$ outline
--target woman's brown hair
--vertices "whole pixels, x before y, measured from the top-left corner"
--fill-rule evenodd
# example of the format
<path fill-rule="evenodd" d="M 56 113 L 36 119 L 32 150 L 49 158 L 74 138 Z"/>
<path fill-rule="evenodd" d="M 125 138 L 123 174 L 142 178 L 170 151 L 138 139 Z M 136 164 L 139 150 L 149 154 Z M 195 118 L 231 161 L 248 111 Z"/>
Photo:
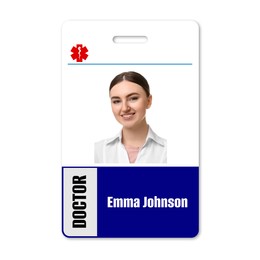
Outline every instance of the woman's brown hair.
<path fill-rule="evenodd" d="M 149 85 L 147 81 L 142 75 L 138 73 L 133 71 L 128 71 L 130 72 L 124 72 L 118 75 L 112 80 L 110 84 L 109 91 L 117 84 L 125 80 L 131 82 L 135 83 L 141 86 L 144 90 L 148 98 L 150 95 L 150 89 Z"/>

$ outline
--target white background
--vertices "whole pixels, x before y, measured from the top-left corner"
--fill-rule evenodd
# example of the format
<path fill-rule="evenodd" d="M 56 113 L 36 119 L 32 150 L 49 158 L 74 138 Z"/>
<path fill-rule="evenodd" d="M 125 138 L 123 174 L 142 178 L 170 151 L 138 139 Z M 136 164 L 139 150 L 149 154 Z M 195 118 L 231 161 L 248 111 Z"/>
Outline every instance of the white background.
<path fill-rule="evenodd" d="M 260 21 L 258 1 L 171 1 L 162 0 L 158 1 L 75 1 L 1 1 L 0 8 L 0 64 L 1 68 L 0 85 L 0 105 L 1 117 L 0 152 L 1 168 L 0 191 L 1 207 L 0 222 L 1 242 L 0 259 L 7 259 L 171 259 L 259 259 L 260 212 L 259 207 L 260 191 L 259 187 L 260 127 L 259 113 L 260 109 L 260 79 L 259 75 L 260 45 L 259 25 Z M 200 23 L 201 33 L 201 113 L 200 234 L 194 239 L 68 239 L 61 234 L 60 142 L 61 50 L 61 25 L 64 20 L 77 18 L 86 19 L 194 19 Z"/>
<path fill-rule="evenodd" d="M 111 81 L 115 76 L 124 71 L 136 71 L 140 73 L 148 80 L 153 98 L 152 106 L 147 111 L 147 121 L 155 133 L 167 140 L 167 163 L 174 166 L 199 166 L 198 130 L 199 112 L 198 42 L 199 28 L 197 23 L 193 21 L 158 22 L 150 21 L 145 22 L 111 21 L 82 22 L 67 22 L 63 25 L 62 50 L 62 166 L 86 166 L 94 163 L 94 142 L 113 137 L 123 128 L 114 118 L 111 108 L 111 102 L 109 96 L 109 86 Z M 79 38 L 81 43 L 87 46 L 89 56 L 85 63 L 107 62 L 112 63 L 125 62 L 145 63 L 168 62 L 175 63 L 190 62 L 193 66 L 150 66 L 125 65 L 115 66 L 68 66 L 68 62 L 74 62 L 70 56 L 72 46 L 79 42 Z M 149 40 L 144 44 L 115 44 L 112 40 L 115 35 L 134 35 L 145 35 Z"/>

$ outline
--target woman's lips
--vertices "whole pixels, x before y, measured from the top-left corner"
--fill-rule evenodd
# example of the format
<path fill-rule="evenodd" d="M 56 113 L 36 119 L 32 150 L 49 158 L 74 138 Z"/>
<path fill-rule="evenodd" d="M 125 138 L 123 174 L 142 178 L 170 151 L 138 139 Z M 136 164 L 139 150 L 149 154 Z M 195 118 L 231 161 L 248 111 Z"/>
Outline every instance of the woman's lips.
<path fill-rule="evenodd" d="M 128 120 L 132 119 L 135 114 L 136 113 L 129 113 L 125 114 L 122 114 L 121 117 L 126 120 Z"/>

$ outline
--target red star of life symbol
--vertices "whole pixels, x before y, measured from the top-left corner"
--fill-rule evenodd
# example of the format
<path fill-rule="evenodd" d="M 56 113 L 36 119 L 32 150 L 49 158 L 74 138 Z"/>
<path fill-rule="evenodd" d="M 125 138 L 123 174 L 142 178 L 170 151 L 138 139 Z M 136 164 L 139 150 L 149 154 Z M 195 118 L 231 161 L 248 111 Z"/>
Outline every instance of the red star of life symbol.
<path fill-rule="evenodd" d="M 77 45 L 72 47 L 71 51 L 72 53 L 71 55 L 72 59 L 77 61 L 78 62 L 82 62 L 82 61 L 87 59 L 88 55 L 88 53 L 87 55 L 88 50 L 86 46 L 82 47 L 84 46 L 81 44 L 77 44 Z"/>

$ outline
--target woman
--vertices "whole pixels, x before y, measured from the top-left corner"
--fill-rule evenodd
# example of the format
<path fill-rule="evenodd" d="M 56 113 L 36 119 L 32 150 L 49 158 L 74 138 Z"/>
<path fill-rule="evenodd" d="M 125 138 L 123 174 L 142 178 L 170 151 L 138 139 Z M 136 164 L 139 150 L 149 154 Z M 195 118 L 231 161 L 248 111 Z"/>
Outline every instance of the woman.
<path fill-rule="evenodd" d="M 166 140 L 156 135 L 146 121 L 146 109 L 150 109 L 152 102 L 152 98 L 147 80 L 140 74 L 132 71 L 131 71 L 129 72 L 123 72 L 115 77 L 110 84 L 109 93 L 113 113 L 116 119 L 123 127 L 121 132 L 112 138 L 101 141 L 95 144 L 95 163 L 167 163 L 167 144 Z"/>

